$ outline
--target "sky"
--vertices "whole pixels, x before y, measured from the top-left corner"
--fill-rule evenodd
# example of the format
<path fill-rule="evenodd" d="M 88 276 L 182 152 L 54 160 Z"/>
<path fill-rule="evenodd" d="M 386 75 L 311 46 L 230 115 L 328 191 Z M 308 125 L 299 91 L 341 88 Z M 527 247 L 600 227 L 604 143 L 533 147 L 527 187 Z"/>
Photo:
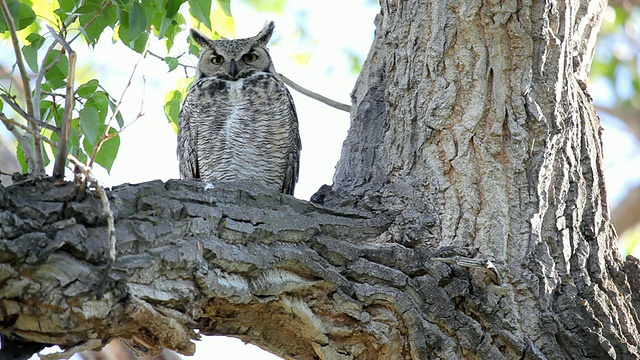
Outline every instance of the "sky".
<path fill-rule="evenodd" d="M 374 28 L 373 20 L 379 9 L 368 0 L 338 1 L 291 0 L 282 14 L 258 13 L 246 7 L 239 0 L 231 3 L 238 38 L 256 35 L 266 21 L 273 20 L 277 26 L 270 45 L 270 51 L 276 70 L 306 88 L 343 103 L 350 103 L 350 93 L 356 81 L 347 53 L 355 54 L 361 59 L 365 58 L 372 41 Z M 147 57 L 141 61 L 125 94 L 122 109 L 126 123 L 143 114 L 122 133 L 120 151 L 110 174 L 96 168 L 95 175 L 107 187 L 128 183 L 138 183 L 157 179 L 166 180 L 179 177 L 176 153 L 176 134 L 166 120 L 162 106 L 164 97 L 185 75 L 181 68 L 170 73 L 165 63 L 152 57 Z M 296 198 L 307 199 L 323 184 L 331 184 L 335 165 L 339 158 L 342 144 L 349 127 L 349 114 L 332 108 L 291 90 L 297 108 L 302 144 L 300 176 L 295 193 Z M 606 174 L 610 198 L 615 202 L 621 198 L 626 188 L 640 179 L 638 145 L 626 135 L 624 125 L 613 121 L 606 121 L 604 134 Z M 79 63 L 89 64 L 97 71 L 101 82 L 117 99 L 123 91 L 140 56 L 118 43 L 112 46 L 109 34 L 105 35 L 94 51 L 84 51 L 77 45 Z M 195 356 L 185 359 L 248 360 L 280 359 L 251 345 L 245 345 L 240 340 L 217 337 L 198 342 Z M 187 50 L 186 31 L 178 38 L 171 55 L 175 56 Z M 607 91 L 590 87 L 595 99 L 606 102 Z M 163 43 L 151 43 L 151 50 L 162 55 Z M 188 54 L 179 61 L 192 65 L 198 60 Z M 305 27 L 305 34 L 301 36 L 299 26 Z M 298 59 L 308 57 L 308 62 L 300 63 Z M 628 158 L 635 158 L 633 166 L 629 165 Z"/>

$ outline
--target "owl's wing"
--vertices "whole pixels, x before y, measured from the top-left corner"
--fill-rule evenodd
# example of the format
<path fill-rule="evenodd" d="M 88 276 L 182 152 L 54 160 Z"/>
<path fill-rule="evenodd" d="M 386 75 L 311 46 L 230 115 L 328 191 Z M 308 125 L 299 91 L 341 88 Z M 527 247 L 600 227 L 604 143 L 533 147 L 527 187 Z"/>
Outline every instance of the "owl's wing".
<path fill-rule="evenodd" d="M 186 99 L 180 112 L 179 117 L 178 143 L 177 150 L 179 169 L 181 178 L 185 179 L 200 178 L 197 151 L 197 126 L 192 126 L 190 119 L 192 116 L 190 109 L 191 104 Z"/>
<path fill-rule="evenodd" d="M 281 192 L 286 194 L 293 195 L 295 186 L 298 179 L 299 171 L 299 166 L 301 146 L 301 138 L 300 140 L 298 121 L 296 109 L 291 95 L 287 88 L 283 85 L 283 87 L 286 94 L 289 107 L 288 115 L 290 116 L 291 125 L 290 136 L 291 136 L 290 143 L 290 148 L 286 164 L 284 180 L 282 190 Z"/>

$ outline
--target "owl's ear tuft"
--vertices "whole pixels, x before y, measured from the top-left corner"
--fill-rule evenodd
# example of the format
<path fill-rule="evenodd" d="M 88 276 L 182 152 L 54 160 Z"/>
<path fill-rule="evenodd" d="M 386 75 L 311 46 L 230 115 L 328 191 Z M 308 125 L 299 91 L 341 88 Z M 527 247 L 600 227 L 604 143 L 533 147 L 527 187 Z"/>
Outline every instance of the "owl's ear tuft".
<path fill-rule="evenodd" d="M 200 47 L 201 48 L 210 47 L 213 41 L 198 31 L 194 29 L 190 29 L 190 33 L 191 37 Z"/>
<path fill-rule="evenodd" d="M 273 21 L 270 21 L 265 24 L 260 32 L 256 36 L 256 40 L 259 44 L 260 45 L 266 45 L 270 39 L 273 33 L 275 26 Z"/>

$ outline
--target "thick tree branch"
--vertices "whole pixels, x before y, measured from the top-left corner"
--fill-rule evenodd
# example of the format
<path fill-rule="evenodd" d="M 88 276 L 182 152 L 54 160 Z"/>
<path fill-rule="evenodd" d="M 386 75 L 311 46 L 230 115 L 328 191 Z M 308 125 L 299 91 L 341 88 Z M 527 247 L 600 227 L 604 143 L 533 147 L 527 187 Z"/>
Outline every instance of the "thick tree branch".
<path fill-rule="evenodd" d="M 443 351 L 442 343 L 449 332 L 461 331 L 457 336 L 469 339 L 470 351 L 478 351 L 476 340 L 478 323 L 459 310 L 454 299 L 463 294 L 499 291 L 483 271 L 452 266 L 428 259 L 433 257 L 474 256 L 472 249 L 408 247 L 376 239 L 390 227 L 393 218 L 352 209 L 333 210 L 247 185 L 210 184 L 193 181 L 156 182 L 121 186 L 110 193 L 120 251 L 103 298 L 95 298 L 107 259 L 106 227 L 101 202 L 92 196 L 77 202 L 74 185 L 2 188 L 0 259 L 3 275 L 0 285 L 2 333 L 19 340 L 56 344 L 66 348 L 104 345 L 112 338 L 121 337 L 139 351 L 157 351 L 164 347 L 188 354 L 194 351 L 195 327 L 203 334 L 227 334 L 252 342 L 286 358 L 309 359 L 347 353 L 357 359 L 424 358 L 433 351 Z M 465 307 L 472 307 L 483 316 L 494 316 L 479 307 L 478 299 L 467 298 Z"/>

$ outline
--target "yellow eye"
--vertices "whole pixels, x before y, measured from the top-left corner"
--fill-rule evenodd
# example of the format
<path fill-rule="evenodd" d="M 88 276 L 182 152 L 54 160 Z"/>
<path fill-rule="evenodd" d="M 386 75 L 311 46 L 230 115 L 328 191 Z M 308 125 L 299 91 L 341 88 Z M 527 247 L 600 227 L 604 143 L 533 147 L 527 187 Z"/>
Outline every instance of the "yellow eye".
<path fill-rule="evenodd" d="M 216 55 L 212 57 L 211 60 L 212 63 L 218 65 L 222 64 L 224 61 L 224 60 L 223 56 L 217 55 Z"/>
<path fill-rule="evenodd" d="M 248 53 L 243 56 L 243 60 L 246 62 L 254 62 L 258 59 L 258 55 L 254 53 Z"/>

